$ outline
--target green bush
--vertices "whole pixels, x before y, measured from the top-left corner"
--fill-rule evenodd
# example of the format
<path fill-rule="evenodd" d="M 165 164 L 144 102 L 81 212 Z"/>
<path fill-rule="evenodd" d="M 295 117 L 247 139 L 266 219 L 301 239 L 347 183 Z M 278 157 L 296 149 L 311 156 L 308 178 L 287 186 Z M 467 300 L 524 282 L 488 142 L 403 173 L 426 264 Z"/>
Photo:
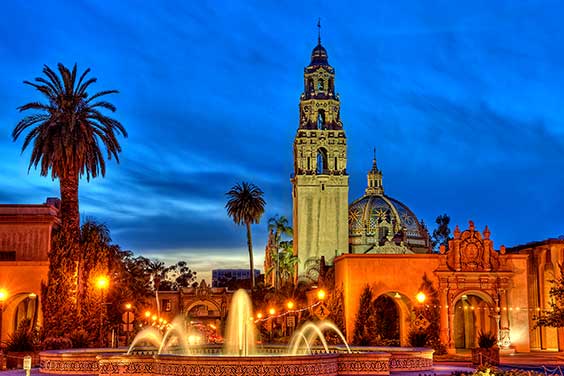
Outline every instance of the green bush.
<path fill-rule="evenodd" d="M 428 335 L 427 333 L 423 331 L 413 330 L 409 333 L 408 338 L 409 342 L 411 346 L 416 347 L 425 347 L 427 341 Z"/>
<path fill-rule="evenodd" d="M 478 344 L 480 348 L 490 348 L 494 347 L 497 343 L 497 336 L 492 332 L 484 332 L 480 331 L 478 335 Z"/>
<path fill-rule="evenodd" d="M 28 329 L 24 327 L 24 328 L 18 330 L 9 336 L 8 340 L 6 344 L 6 352 L 31 352 L 35 351 L 37 343 L 37 338 L 36 331 Z"/>
<path fill-rule="evenodd" d="M 72 342 L 69 338 L 65 337 L 47 337 L 43 342 L 43 348 L 46 350 L 50 350 L 69 349 L 73 347 L 73 343 Z"/>
<path fill-rule="evenodd" d="M 73 331 L 70 336 L 71 343 L 73 348 L 88 348 L 92 344 L 93 340 L 87 331 L 83 329 L 80 329 Z"/>

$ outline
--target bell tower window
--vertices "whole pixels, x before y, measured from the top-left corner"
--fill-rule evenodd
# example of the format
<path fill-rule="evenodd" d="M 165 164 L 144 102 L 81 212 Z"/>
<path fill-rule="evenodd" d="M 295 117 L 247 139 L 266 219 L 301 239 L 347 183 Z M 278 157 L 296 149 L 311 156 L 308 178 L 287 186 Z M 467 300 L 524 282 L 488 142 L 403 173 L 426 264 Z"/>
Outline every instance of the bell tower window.
<path fill-rule="evenodd" d="M 320 148 L 318 151 L 317 160 L 317 174 L 327 174 L 328 172 L 327 159 L 327 152 L 324 148 Z"/>
<path fill-rule="evenodd" d="M 319 79 L 318 81 L 318 85 L 317 89 L 320 90 L 324 90 L 324 81 L 323 79 Z"/>
<path fill-rule="evenodd" d="M 313 79 L 309 78 L 311 79 L 308 79 L 308 91 L 311 92 L 314 90 Z"/>
<path fill-rule="evenodd" d="M 318 111 L 317 124 L 317 128 L 318 130 L 322 130 L 325 129 L 325 115 L 324 110 L 320 110 Z"/>

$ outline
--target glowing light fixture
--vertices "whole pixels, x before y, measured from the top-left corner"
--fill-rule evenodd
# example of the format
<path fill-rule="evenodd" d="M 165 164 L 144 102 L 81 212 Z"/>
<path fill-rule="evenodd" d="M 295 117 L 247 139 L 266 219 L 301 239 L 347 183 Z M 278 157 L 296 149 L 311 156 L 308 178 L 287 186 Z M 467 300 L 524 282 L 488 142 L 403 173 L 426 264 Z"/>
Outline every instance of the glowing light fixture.
<path fill-rule="evenodd" d="M 269 310 L 269 314 L 272 315 L 273 315 L 277 312 L 276 311 L 274 308 L 270 308 Z"/>
<path fill-rule="evenodd" d="M 394 294 L 394 298 L 399 299 L 401 299 L 401 295 L 397 292 Z"/>
<path fill-rule="evenodd" d="M 145 317 L 147 318 L 151 317 L 151 312 L 150 311 L 146 311 L 145 313 Z"/>
<path fill-rule="evenodd" d="M 0 289 L 0 302 L 4 302 L 8 297 L 8 293 L 7 290 L 3 289 Z"/>
<path fill-rule="evenodd" d="M 317 292 L 317 296 L 319 300 L 324 300 L 326 296 L 326 292 L 322 289 L 321 289 Z"/>
<path fill-rule="evenodd" d="M 256 316 L 257 316 L 257 319 L 261 319 L 263 316 L 264 315 L 260 312 L 258 312 Z"/>
<path fill-rule="evenodd" d="M 287 307 L 290 311 L 291 310 L 294 308 L 294 302 L 292 301 L 288 301 L 287 303 Z"/>
<path fill-rule="evenodd" d="M 425 302 L 426 298 L 426 296 L 423 292 L 419 292 L 416 296 L 416 300 L 421 304 Z"/>
<path fill-rule="evenodd" d="M 108 287 L 109 285 L 109 281 L 107 277 L 105 276 L 99 276 L 96 282 L 97 287 L 101 289 L 104 289 Z"/>

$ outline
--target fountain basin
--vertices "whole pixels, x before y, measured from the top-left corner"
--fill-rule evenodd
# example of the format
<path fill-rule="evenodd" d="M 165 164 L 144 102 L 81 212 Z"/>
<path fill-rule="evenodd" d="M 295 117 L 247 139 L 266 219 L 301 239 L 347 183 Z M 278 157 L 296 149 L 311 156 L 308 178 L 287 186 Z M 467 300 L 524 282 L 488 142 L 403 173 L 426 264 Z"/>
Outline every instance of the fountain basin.
<path fill-rule="evenodd" d="M 126 355 L 126 350 L 114 349 L 53 350 L 40 353 L 41 373 L 49 374 L 90 375 L 106 376 L 135 374 L 140 376 L 191 375 L 213 376 L 222 375 L 268 376 L 273 375 L 330 376 L 385 375 L 408 371 L 427 371 L 432 369 L 432 349 L 420 348 L 376 347 L 351 347 L 352 353 L 345 353 L 340 346 L 330 347 L 331 354 L 317 353 L 323 348 L 313 348 L 314 355 L 280 355 L 280 346 L 265 347 L 260 350 L 268 354 L 244 357 L 216 355 L 198 355 L 188 356 L 164 354 L 160 355 L 152 354 L 150 349 L 138 351 L 131 355 Z M 219 351 L 219 348 L 203 348 L 202 353 Z"/>

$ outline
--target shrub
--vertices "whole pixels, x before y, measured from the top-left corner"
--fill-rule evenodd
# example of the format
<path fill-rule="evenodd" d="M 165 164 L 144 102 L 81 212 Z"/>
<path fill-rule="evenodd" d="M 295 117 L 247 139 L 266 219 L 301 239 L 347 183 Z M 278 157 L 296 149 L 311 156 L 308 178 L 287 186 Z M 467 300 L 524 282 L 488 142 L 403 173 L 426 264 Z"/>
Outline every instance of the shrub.
<path fill-rule="evenodd" d="M 424 347 L 426 344 L 428 336 L 426 332 L 423 331 L 413 330 L 409 333 L 408 339 L 411 346 L 416 347 Z"/>
<path fill-rule="evenodd" d="M 73 348 L 89 348 L 92 342 L 92 339 L 88 332 L 83 329 L 79 329 L 72 332 L 69 339 L 70 339 Z"/>
<path fill-rule="evenodd" d="M 6 346 L 6 352 L 31 352 L 35 351 L 37 342 L 37 338 L 36 331 L 28 329 L 29 328 L 23 328 L 18 330 L 9 336 Z"/>
<path fill-rule="evenodd" d="M 478 335 L 478 344 L 480 348 L 490 348 L 494 347 L 497 343 L 497 336 L 492 332 L 484 332 L 480 331 Z"/>
<path fill-rule="evenodd" d="M 43 344 L 43 348 L 46 350 L 51 350 L 68 349 L 72 348 L 72 342 L 69 338 L 65 337 L 49 337 L 44 340 Z"/>

